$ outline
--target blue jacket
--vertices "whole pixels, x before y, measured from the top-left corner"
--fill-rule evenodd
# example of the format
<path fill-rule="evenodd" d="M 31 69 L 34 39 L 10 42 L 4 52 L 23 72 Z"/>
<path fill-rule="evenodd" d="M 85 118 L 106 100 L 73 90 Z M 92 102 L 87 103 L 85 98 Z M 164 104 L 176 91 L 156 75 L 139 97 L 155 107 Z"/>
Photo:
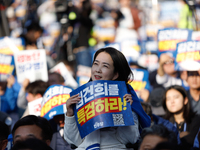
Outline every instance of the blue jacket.
<path fill-rule="evenodd" d="M 0 110 L 7 113 L 14 110 L 16 107 L 16 99 L 14 95 L 14 91 L 13 88 L 6 88 L 6 90 L 4 94 L 5 95 L 0 96 Z"/>
<path fill-rule="evenodd" d="M 194 147 L 200 148 L 199 147 L 198 135 L 200 131 L 200 127 L 199 130 L 196 135 L 193 146 Z"/>
<path fill-rule="evenodd" d="M 154 123 L 157 124 L 161 124 L 168 128 L 169 130 L 174 131 L 177 135 L 178 137 L 179 133 L 178 131 L 177 128 L 173 125 L 174 124 L 169 121 L 160 117 L 153 114 L 152 113 Z"/>
<path fill-rule="evenodd" d="M 179 135 L 179 133 L 177 129 L 174 125 L 172 125 L 174 124 L 169 121 L 160 117 L 153 114 L 152 115 L 154 123 L 155 124 L 161 124 L 168 128 L 168 130 L 172 131 L 176 133 L 177 137 L 178 144 L 182 143 L 181 142 Z"/>
<path fill-rule="evenodd" d="M 17 99 L 20 87 L 20 86 L 17 82 L 17 80 L 11 88 L 9 88 L 7 87 L 5 91 L 4 95 L 0 96 L 0 111 L 6 112 L 7 113 L 12 112 L 17 110 Z"/>
<path fill-rule="evenodd" d="M 140 125 L 141 128 L 150 127 L 151 123 L 151 119 L 150 116 L 148 116 L 142 107 L 142 106 L 139 99 L 136 94 L 133 88 L 128 84 L 127 89 L 128 87 L 128 91 L 132 96 L 133 102 L 131 106 L 132 112 L 133 110 L 136 114 L 137 113 Z"/>

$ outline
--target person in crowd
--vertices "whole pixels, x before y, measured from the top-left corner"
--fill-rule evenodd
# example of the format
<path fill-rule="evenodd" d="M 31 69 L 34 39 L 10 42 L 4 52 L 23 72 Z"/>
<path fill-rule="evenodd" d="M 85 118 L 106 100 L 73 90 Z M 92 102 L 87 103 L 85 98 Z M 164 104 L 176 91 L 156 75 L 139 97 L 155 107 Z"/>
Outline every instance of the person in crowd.
<path fill-rule="evenodd" d="M 71 145 L 69 145 L 67 141 L 64 138 L 64 123 L 65 125 L 64 116 L 65 118 L 64 113 L 62 114 L 56 115 L 52 118 L 54 119 L 49 121 L 52 126 L 52 128 L 56 131 L 54 131 L 50 146 L 55 150 L 71 150 Z"/>
<path fill-rule="evenodd" d="M 48 74 L 48 86 L 50 86 L 56 84 L 64 85 L 65 81 L 62 75 L 57 72 L 51 72 L 49 73 Z"/>
<path fill-rule="evenodd" d="M 10 130 L 8 125 L 1 121 L 0 122 L 0 150 L 5 150 L 6 147 L 8 142 L 8 135 L 10 134 Z"/>
<path fill-rule="evenodd" d="M 180 145 L 169 143 L 171 142 L 167 142 L 163 141 L 165 142 L 161 142 L 156 145 L 153 149 L 154 150 L 187 150 L 189 149 L 184 149 L 186 148 L 180 146 Z"/>
<path fill-rule="evenodd" d="M 200 135 L 200 127 L 199 130 L 195 137 L 194 144 L 193 143 L 193 148 L 198 148 L 199 149 Z"/>
<path fill-rule="evenodd" d="M 11 149 L 12 150 L 28 150 L 26 149 L 31 150 L 54 150 L 44 142 L 38 139 L 34 138 L 28 138 L 30 139 L 25 139 L 27 140 L 17 142 Z"/>
<path fill-rule="evenodd" d="M 49 120 L 50 123 L 52 127 L 54 134 L 53 132 L 53 136 L 52 139 L 51 144 L 50 146 L 55 150 L 71 150 L 70 146 L 66 141 L 64 138 L 64 113 L 62 114 L 58 114 L 53 116 L 53 119 Z M 56 72 L 53 72 L 48 74 L 49 78 L 48 82 L 48 86 L 54 85 L 55 84 L 64 85 L 64 78 L 60 74 Z"/>
<path fill-rule="evenodd" d="M 85 149 L 92 146 L 98 142 L 100 149 L 111 149 L 109 148 L 118 149 L 126 149 L 126 144 L 130 143 L 135 144 L 139 137 L 139 122 L 141 127 L 145 127 L 150 126 L 150 120 L 149 116 L 145 113 L 135 92 L 132 88 L 128 83 L 132 76 L 132 72 L 124 55 L 119 51 L 110 47 L 106 47 L 108 48 L 103 48 L 98 50 L 95 54 L 93 63 L 91 71 L 91 76 L 90 81 L 103 80 L 108 80 L 125 81 L 127 84 L 128 92 L 130 94 L 125 94 L 124 97 L 128 102 L 134 101 L 132 105 L 131 105 L 134 118 L 134 124 L 136 124 L 132 126 L 112 128 L 108 128 L 97 130 L 93 132 L 88 135 L 83 139 L 81 139 L 75 119 L 74 115 L 73 106 L 80 101 L 80 96 L 77 94 L 72 96 L 67 100 L 66 104 L 67 112 L 65 117 L 64 136 L 67 141 L 75 145 L 80 149 Z"/>
<path fill-rule="evenodd" d="M 191 109 L 190 104 L 188 101 L 187 93 L 185 89 L 183 87 L 176 85 L 172 86 L 170 86 L 170 87 L 166 89 L 164 96 L 163 103 L 163 108 L 164 108 L 166 112 L 165 119 L 166 119 L 173 123 L 175 127 L 176 127 L 180 134 L 181 142 L 187 146 L 192 147 L 194 142 L 195 137 L 199 129 L 200 125 L 200 116 L 195 114 Z"/>
<path fill-rule="evenodd" d="M 14 124 L 19 118 L 18 113 L 17 103 L 17 99 L 19 91 L 20 86 L 13 75 L 12 75 L 7 78 L 7 81 L 0 81 L 0 111 L 7 113 L 11 118 L 12 120 L 12 122 L 11 129 Z"/>
<path fill-rule="evenodd" d="M 29 83 L 29 79 L 25 78 L 27 79 L 24 79 L 23 84 L 22 82 L 21 87 L 18 95 L 17 102 L 19 116 L 21 119 L 21 117 L 26 109 L 27 107 L 28 101 L 26 99 L 26 88 L 30 82 Z"/>
<path fill-rule="evenodd" d="M 2 111 L 0 111 L 0 121 L 5 123 L 5 124 L 9 126 L 9 128 L 11 128 L 12 122 L 12 118 L 6 113 Z"/>
<path fill-rule="evenodd" d="M 26 33 L 25 31 L 19 36 L 24 39 L 25 43 L 25 47 L 26 51 L 28 49 L 37 49 L 37 43 L 36 43 L 38 38 L 42 35 L 43 31 L 43 29 L 42 29 L 37 21 L 28 20 L 25 25 L 26 31 L 27 29 Z"/>
<path fill-rule="evenodd" d="M 8 113 L 15 110 L 16 108 L 16 95 L 19 94 L 15 92 L 13 88 L 14 82 L 15 84 L 15 80 L 14 76 L 10 76 L 7 80 L 8 81 L 1 81 L 0 84 L 0 92 L 1 106 L 0 110 L 4 112 Z"/>
<path fill-rule="evenodd" d="M 189 29 L 196 30 L 196 23 L 195 25 L 193 20 L 197 18 L 193 18 L 193 14 L 194 12 L 192 11 L 196 11 L 194 9 L 195 7 L 193 6 L 195 5 L 188 2 L 188 0 L 180 0 L 180 1 L 182 5 L 181 12 L 180 10 L 180 15 L 178 23 L 178 28 Z M 194 3 L 194 1 L 192 2 Z"/>
<path fill-rule="evenodd" d="M 1 13 L 0 18 L 0 25 L 1 23 L 0 30 L 0 37 L 7 36 L 11 35 L 10 34 L 8 18 L 7 19 L 6 14 L 7 8 L 14 2 L 11 0 L 2 0 L 0 3 L 0 9 Z"/>
<path fill-rule="evenodd" d="M 189 90 L 187 92 L 189 100 L 191 107 L 191 109 L 195 112 L 200 115 L 200 73 L 199 75 L 198 71 L 187 71 L 187 82 L 189 86 Z"/>
<path fill-rule="evenodd" d="M 128 38 L 129 39 L 138 39 L 138 36 L 137 31 L 141 25 L 141 21 L 139 17 L 139 12 L 137 8 L 132 6 L 131 1 L 132 0 L 119 0 L 120 9 L 119 7 L 119 9 L 122 14 L 123 17 L 120 19 L 119 19 L 117 23 L 115 42 L 120 42 Z"/>
<path fill-rule="evenodd" d="M 172 53 L 164 53 L 160 55 L 159 60 L 159 65 L 158 69 L 154 71 L 149 74 L 149 80 L 152 87 L 153 88 L 159 87 L 161 86 L 165 88 L 166 88 L 172 85 L 176 85 L 185 86 L 183 87 L 187 88 L 187 84 L 186 81 L 181 79 L 181 72 L 175 70 L 175 66 L 174 59 L 171 54 Z"/>
<path fill-rule="evenodd" d="M 152 113 L 158 116 L 162 116 L 161 117 L 165 115 L 165 112 L 162 106 L 162 100 L 165 90 L 165 88 L 161 87 L 157 87 L 153 89 L 151 90 L 153 91 L 151 91 L 149 96 L 148 99 L 149 104 L 151 105 Z"/>
<path fill-rule="evenodd" d="M 146 128 L 143 129 L 141 134 L 141 138 L 139 150 L 142 150 L 151 149 L 155 148 L 158 143 L 165 142 L 169 142 L 169 144 L 173 144 L 177 145 L 177 138 L 176 134 L 172 131 L 168 130 L 167 127 L 166 127 L 162 125 L 153 125 L 153 126 Z"/>
<path fill-rule="evenodd" d="M 18 120 L 15 124 L 12 130 L 13 141 L 13 145 L 20 141 L 23 141 L 29 138 L 35 138 L 40 140 L 44 142 L 48 145 L 50 145 L 53 133 L 52 128 L 50 124 L 46 118 L 45 120 L 45 118 L 33 115 L 28 115 Z"/>
<path fill-rule="evenodd" d="M 143 102 L 141 102 L 141 104 L 144 110 L 151 118 L 151 126 L 153 126 L 155 124 L 160 124 L 168 128 L 168 130 L 175 132 L 177 136 L 179 135 L 179 133 L 177 129 L 173 124 L 174 123 L 172 123 L 168 120 L 164 119 L 164 118 L 153 113 L 152 108 L 152 107 L 149 103 Z M 178 136 L 178 143 L 180 141 L 179 138 Z"/>
<path fill-rule="evenodd" d="M 94 25 L 94 24 L 91 18 L 90 19 L 90 15 L 92 11 L 92 4 L 90 0 L 83 0 L 79 1 L 74 1 L 73 6 L 68 8 L 68 21 L 70 31 L 72 27 L 73 30 L 71 39 L 72 42 L 72 48 L 70 49 L 69 50 L 69 46 L 65 46 L 65 50 L 67 53 L 67 55 L 68 61 L 72 60 L 75 58 L 77 66 L 78 65 L 80 64 L 82 65 L 91 66 L 91 63 L 92 57 L 90 53 L 90 42 L 89 42 L 92 37 L 91 34 L 92 29 Z M 73 53 L 76 56 L 74 57 L 72 54 Z M 63 54 L 64 53 L 60 54 L 63 55 Z M 72 50 L 73 52 L 70 51 Z"/>
<path fill-rule="evenodd" d="M 48 87 L 48 86 L 47 82 L 41 81 L 43 80 L 38 80 L 31 83 L 30 84 L 28 80 L 27 82 L 27 78 L 26 80 L 25 78 L 24 83 L 22 87 L 22 91 L 21 89 L 22 92 L 19 98 L 19 95 L 18 98 L 18 106 L 21 107 L 20 104 L 25 104 L 27 102 L 31 102 L 38 99 L 43 97 L 43 95 Z M 27 115 L 29 115 L 29 109 L 26 105 L 26 109 L 22 116 L 23 117 Z M 25 87 L 23 86 L 27 86 L 28 87 Z M 24 87 L 25 89 L 25 90 L 24 92 Z M 27 96 L 26 94 L 27 92 Z M 27 84 L 28 82 L 28 85 Z"/>
<path fill-rule="evenodd" d="M 75 68 L 76 70 L 75 66 L 76 67 L 75 61 L 59 60 L 61 61 L 58 61 L 58 63 L 63 62 L 65 66 L 70 73 L 75 79 L 76 77 Z"/>

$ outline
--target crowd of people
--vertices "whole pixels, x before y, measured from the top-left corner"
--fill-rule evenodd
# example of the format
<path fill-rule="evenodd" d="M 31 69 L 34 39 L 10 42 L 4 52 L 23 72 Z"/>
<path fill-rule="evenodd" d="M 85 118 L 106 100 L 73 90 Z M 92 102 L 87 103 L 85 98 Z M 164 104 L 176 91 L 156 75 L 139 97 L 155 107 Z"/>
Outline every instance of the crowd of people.
<path fill-rule="evenodd" d="M 143 47 L 142 43 L 149 40 L 156 39 L 156 37 L 148 37 L 142 30 L 146 23 L 155 23 L 154 16 L 152 20 L 147 17 L 151 12 L 145 12 L 140 5 L 144 2 L 137 0 L 69 0 L 65 1 L 59 0 L 1 0 L 0 3 L 0 40 L 6 36 L 23 39 L 24 45 L 23 51 L 31 50 L 44 49 L 46 54 L 48 81 L 39 80 L 31 81 L 26 77 L 22 83 L 17 82 L 17 73 L 10 75 L 6 80 L 0 81 L 0 149 L 5 150 L 23 150 L 27 149 L 36 150 L 84 150 L 97 149 L 108 150 L 112 149 L 157 150 L 167 149 L 172 150 L 194 150 L 199 149 L 200 135 L 200 69 L 177 70 L 175 67 L 175 58 L 169 53 L 156 54 L 157 64 L 155 68 L 151 69 L 139 62 L 139 57 L 129 60 L 126 54 L 111 45 L 129 40 L 137 41 L 140 48 L 144 55 L 148 55 L 148 51 Z M 31 114 L 29 104 L 34 101 L 43 98 L 44 94 L 49 87 L 53 85 L 59 85 L 68 86 L 74 90 L 79 87 L 70 87 L 70 85 L 66 85 L 66 79 L 60 73 L 49 71 L 55 66 L 62 62 L 72 77 L 76 80 L 79 65 L 90 67 L 90 74 L 87 83 L 99 80 L 106 80 L 123 81 L 126 83 L 127 93 L 123 98 L 130 104 L 134 121 L 134 125 L 128 126 L 106 127 L 94 131 L 83 138 L 81 138 L 75 117 L 74 110 L 75 104 L 79 103 L 81 99 L 80 94 L 72 95 L 66 102 L 66 111 L 61 114 L 53 116 L 53 119 L 48 120 L 43 117 Z M 198 19 L 194 11 L 195 7 L 198 8 L 200 1 L 196 0 L 196 6 L 192 6 L 187 2 L 190 0 L 178 0 L 182 6 L 181 13 L 179 20 L 176 24 L 168 24 L 168 27 L 198 30 Z M 151 87 L 147 89 L 143 88 L 137 93 L 130 83 L 135 80 L 137 74 L 133 74 L 132 69 L 142 69 L 148 71 L 148 81 Z M 153 11 L 158 10 L 158 4 L 152 4 Z M 196 20 L 192 22 L 189 17 Z"/>

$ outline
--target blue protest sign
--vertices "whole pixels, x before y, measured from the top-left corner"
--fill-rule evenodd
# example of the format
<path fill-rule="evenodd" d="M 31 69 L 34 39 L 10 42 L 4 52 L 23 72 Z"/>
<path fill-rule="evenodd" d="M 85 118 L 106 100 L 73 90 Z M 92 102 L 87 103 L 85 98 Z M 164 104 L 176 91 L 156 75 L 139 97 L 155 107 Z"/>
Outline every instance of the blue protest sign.
<path fill-rule="evenodd" d="M 150 83 L 148 78 L 149 76 L 149 72 L 147 70 L 143 69 L 131 69 L 133 73 L 134 77 L 134 79 L 130 84 L 138 95 L 139 93 L 142 89 L 144 89 L 150 90 Z"/>
<path fill-rule="evenodd" d="M 128 93 L 127 92 L 126 83 L 123 81 L 113 81 L 103 80 L 99 80 L 97 81 L 93 81 L 86 84 L 71 92 L 70 95 L 71 96 L 79 93 L 80 97 L 81 95 L 81 100 L 74 108 L 74 112 L 77 124 L 81 137 L 82 138 L 83 138 L 90 133 L 101 128 L 108 127 L 123 126 L 127 126 L 134 125 L 134 122 L 130 104 L 126 102 L 127 101 L 123 99 L 123 96 Z"/>
<path fill-rule="evenodd" d="M 70 93 L 73 89 L 66 86 L 58 85 L 51 85 L 46 91 L 43 96 L 43 99 L 41 105 L 41 117 L 43 117 L 47 119 L 48 120 L 52 119 L 54 116 L 66 113 L 66 102 L 69 97 L 70 97 Z"/>
<path fill-rule="evenodd" d="M 181 42 L 177 44 L 175 64 L 175 69 L 177 70 L 181 70 L 196 71 L 200 69 L 200 41 L 194 41 L 190 40 L 192 41 Z"/>
<path fill-rule="evenodd" d="M 14 67 L 15 65 L 14 60 L 14 56 L 10 55 L 8 55 L 0 53 L 0 81 L 5 81 L 9 76 L 14 74 L 15 67 Z"/>
<path fill-rule="evenodd" d="M 158 54 L 159 56 L 163 53 L 169 52 L 167 53 L 172 53 L 173 57 L 175 57 L 175 54 L 177 43 L 189 40 L 191 38 L 192 30 L 185 29 L 171 28 L 164 28 L 166 29 L 162 29 L 158 31 L 158 37 L 157 35 L 158 41 L 158 52 L 159 50 Z"/>
<path fill-rule="evenodd" d="M 0 40 L 0 53 L 9 55 L 13 55 L 14 51 L 19 51 L 17 50 L 22 51 L 24 49 L 24 45 L 25 45 L 24 39 L 20 38 L 6 37 L 1 37 Z"/>

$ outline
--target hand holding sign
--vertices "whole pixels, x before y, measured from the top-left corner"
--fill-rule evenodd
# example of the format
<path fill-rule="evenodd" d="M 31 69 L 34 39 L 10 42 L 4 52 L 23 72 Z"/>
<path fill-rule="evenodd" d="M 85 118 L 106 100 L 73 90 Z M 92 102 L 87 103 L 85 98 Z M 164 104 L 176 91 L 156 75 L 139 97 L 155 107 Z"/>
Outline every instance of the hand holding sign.
<path fill-rule="evenodd" d="M 11 88 L 14 83 L 15 83 L 15 79 L 14 76 L 11 75 L 7 80 L 7 87 L 10 88 Z"/>
<path fill-rule="evenodd" d="M 74 115 L 73 106 L 75 104 L 79 103 L 81 99 L 82 98 L 78 95 L 80 94 L 77 94 L 72 96 L 66 101 L 66 105 L 67 113 L 66 115 L 69 117 L 73 116 Z"/>
<path fill-rule="evenodd" d="M 70 93 L 71 97 L 67 100 L 66 104 L 67 110 L 67 116 L 69 117 L 74 115 L 76 119 L 77 125 L 79 129 L 80 134 L 82 138 L 84 137 L 93 131 L 104 127 L 121 126 L 126 126 L 133 125 L 134 121 L 132 120 L 133 118 L 132 113 L 129 102 L 132 104 L 133 99 L 131 94 L 127 94 L 127 90 L 125 82 L 121 81 L 99 80 L 89 82 L 78 88 Z M 102 124 L 97 127 L 95 123 Z M 71 109 L 73 105 L 73 112 Z M 77 104 L 74 107 L 73 104 Z"/>
<path fill-rule="evenodd" d="M 22 90 L 25 91 L 26 89 L 26 88 L 30 82 L 29 79 L 25 78 L 22 84 Z"/>
<path fill-rule="evenodd" d="M 122 97 L 128 102 L 130 102 L 130 104 L 131 106 L 133 102 L 131 94 L 126 94 Z"/>

